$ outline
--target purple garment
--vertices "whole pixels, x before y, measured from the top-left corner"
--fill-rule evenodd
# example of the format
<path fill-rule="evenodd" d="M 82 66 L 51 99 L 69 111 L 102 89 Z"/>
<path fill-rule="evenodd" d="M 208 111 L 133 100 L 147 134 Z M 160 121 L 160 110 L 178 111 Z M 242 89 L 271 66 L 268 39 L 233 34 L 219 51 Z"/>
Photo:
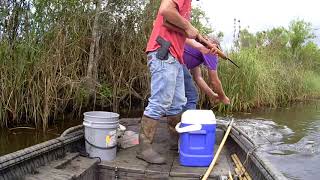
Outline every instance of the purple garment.
<path fill-rule="evenodd" d="M 203 54 L 198 50 L 186 44 L 184 48 L 184 56 L 183 54 L 184 62 L 188 69 L 192 69 L 198 66 L 203 63 L 208 69 L 213 70 L 217 70 L 218 63 L 218 59 L 216 55 L 208 54 Z"/>

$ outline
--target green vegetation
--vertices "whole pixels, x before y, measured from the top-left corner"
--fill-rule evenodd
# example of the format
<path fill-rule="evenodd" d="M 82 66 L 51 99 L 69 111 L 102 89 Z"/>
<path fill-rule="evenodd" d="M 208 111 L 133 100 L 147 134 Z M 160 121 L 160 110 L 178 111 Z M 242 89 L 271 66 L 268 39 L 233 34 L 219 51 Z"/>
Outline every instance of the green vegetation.
<path fill-rule="evenodd" d="M 146 101 L 149 89 L 149 80 L 144 49 L 151 30 L 152 25 L 159 2 L 154 0 L 147 4 L 139 0 L 126 0 L 92 1 L 74 0 L 62 1 L 40 0 L 8 0 L 0 2 L 0 122 L 1 126 L 9 126 L 28 123 L 44 129 L 58 116 L 65 113 L 72 113 L 76 115 L 81 115 L 82 111 L 96 109 L 106 109 L 117 111 L 121 108 L 129 108 L 134 101 L 139 105 Z"/>
<path fill-rule="evenodd" d="M 305 22 L 300 20 L 296 20 L 291 22 L 289 29 L 282 28 L 275 28 L 267 31 L 250 34 L 246 29 L 241 32 L 238 44 L 238 50 L 231 53 L 231 57 L 242 67 L 239 69 L 235 68 L 227 62 L 221 62 L 219 72 L 226 92 L 232 100 L 232 105 L 227 108 L 232 111 L 248 111 L 254 108 L 265 106 L 275 107 L 288 104 L 293 101 L 306 99 L 314 97 L 319 97 L 320 93 L 320 49 L 315 43 L 311 41 L 314 37 L 311 32 L 311 24 Z M 219 109 L 222 110 L 227 107 L 220 105 Z"/>
<path fill-rule="evenodd" d="M 149 77 L 144 50 L 148 39 L 159 2 L 154 0 L 147 3 L 139 0 L 111 0 L 107 1 L 97 0 L 93 2 L 80 0 L 57 1 L 43 0 L 8 0 L 0 2 L 0 125 L 5 127 L 26 124 L 31 124 L 45 130 L 52 121 L 62 114 L 71 113 L 80 117 L 83 111 L 97 109 L 107 109 L 117 112 L 121 109 L 129 109 L 134 105 L 142 109 L 146 102 L 149 94 Z M 229 109 L 234 111 L 245 110 L 266 105 L 276 106 L 287 103 L 293 100 L 314 96 L 319 96 L 320 51 L 318 46 L 309 41 L 313 37 L 308 23 L 301 21 L 294 21 L 289 29 L 279 28 L 253 34 L 243 30 L 236 50 L 231 52 L 231 56 L 242 68 L 237 70 L 227 62 L 220 62 L 220 73 L 226 92 L 233 102 Z M 192 21 L 200 27 L 202 33 L 208 33 L 213 32 L 204 25 L 206 16 L 200 9 L 196 9 Z M 203 97 L 200 105 L 208 103 Z M 225 107 L 220 105 L 219 110 L 223 111 Z"/>

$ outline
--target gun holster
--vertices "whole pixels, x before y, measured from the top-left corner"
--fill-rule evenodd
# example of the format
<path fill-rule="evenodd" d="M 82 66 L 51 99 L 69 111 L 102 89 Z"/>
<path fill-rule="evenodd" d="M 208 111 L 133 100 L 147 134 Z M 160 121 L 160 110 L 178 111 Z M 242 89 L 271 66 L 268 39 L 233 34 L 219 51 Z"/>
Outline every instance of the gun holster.
<path fill-rule="evenodd" d="M 171 42 L 167 41 L 160 36 L 158 36 L 156 40 L 156 41 L 160 46 L 161 47 L 157 49 L 156 57 L 159 59 L 163 60 L 167 60 L 168 59 L 169 49 L 171 45 Z"/>

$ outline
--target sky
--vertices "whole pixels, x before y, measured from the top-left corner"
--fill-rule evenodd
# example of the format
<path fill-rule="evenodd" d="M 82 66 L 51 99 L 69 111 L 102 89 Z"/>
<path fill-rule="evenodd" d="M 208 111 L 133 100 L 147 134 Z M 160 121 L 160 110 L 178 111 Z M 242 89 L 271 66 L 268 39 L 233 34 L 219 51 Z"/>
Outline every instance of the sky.
<path fill-rule="evenodd" d="M 233 40 L 234 22 L 234 18 L 240 21 L 241 28 L 247 28 L 252 33 L 259 31 L 271 29 L 274 27 L 283 27 L 288 28 L 290 21 L 297 19 L 312 23 L 313 31 L 317 37 L 315 41 L 320 47 L 320 1 L 314 0 L 290 0 L 292 1 L 284 0 L 213 0 L 203 0 L 197 1 L 193 0 L 192 4 L 199 6 L 205 11 L 210 20 L 210 24 L 216 32 L 222 31 L 224 33 L 223 46 L 229 48 Z"/>

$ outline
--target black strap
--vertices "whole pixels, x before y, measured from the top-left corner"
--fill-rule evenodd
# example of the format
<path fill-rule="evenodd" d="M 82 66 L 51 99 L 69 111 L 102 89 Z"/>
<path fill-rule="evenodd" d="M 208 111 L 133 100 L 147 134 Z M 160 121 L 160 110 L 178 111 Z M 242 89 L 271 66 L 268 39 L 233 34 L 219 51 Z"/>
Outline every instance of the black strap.
<path fill-rule="evenodd" d="M 112 149 L 117 146 L 118 145 L 116 145 L 109 147 L 100 147 L 95 145 L 91 143 L 85 138 L 85 142 L 86 142 L 91 146 L 95 148 L 106 150 L 104 149 Z"/>

